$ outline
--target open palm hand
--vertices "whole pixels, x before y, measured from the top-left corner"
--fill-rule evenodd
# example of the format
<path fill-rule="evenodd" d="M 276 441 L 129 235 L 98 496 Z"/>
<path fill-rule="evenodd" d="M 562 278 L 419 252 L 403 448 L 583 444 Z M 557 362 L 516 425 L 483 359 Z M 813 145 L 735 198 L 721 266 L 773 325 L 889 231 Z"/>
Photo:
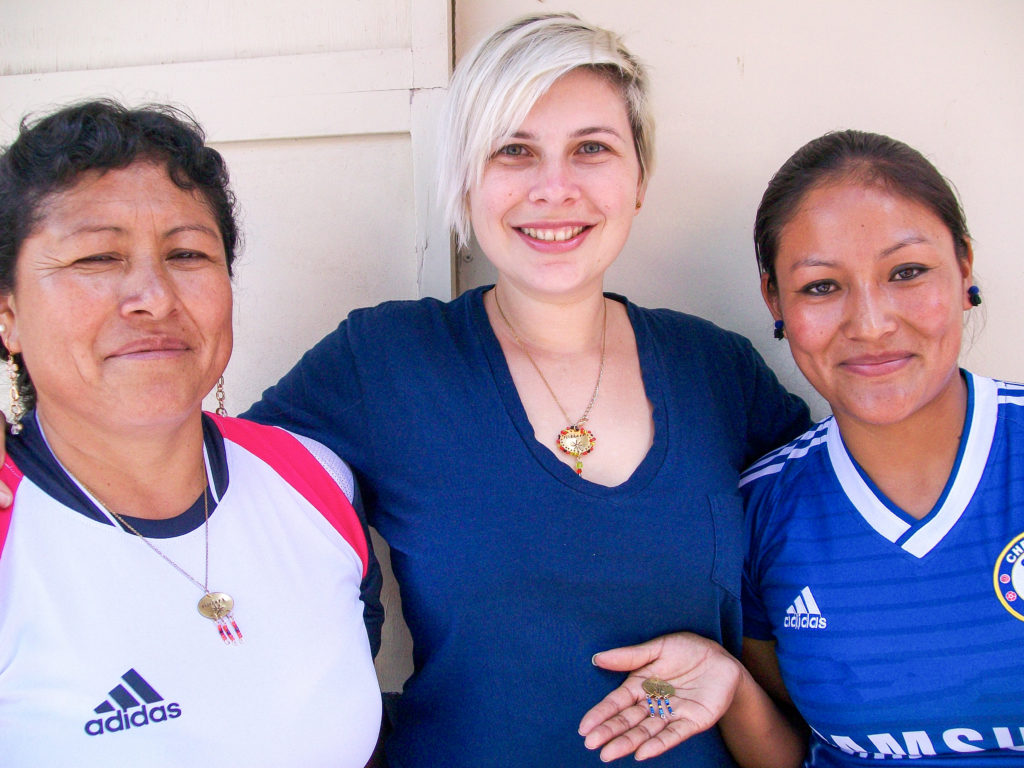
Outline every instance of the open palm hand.
<path fill-rule="evenodd" d="M 660 637 L 639 645 L 615 649 L 597 654 L 593 660 L 595 665 L 606 669 L 630 672 L 624 682 L 583 716 L 579 730 L 588 749 L 601 748 L 601 759 L 606 761 L 632 754 L 639 760 L 659 755 L 691 737 L 713 726 L 729 708 L 741 679 L 741 669 L 738 661 L 716 643 L 691 633 L 679 633 Z M 666 718 L 652 717 L 642 685 L 649 678 L 660 678 L 676 689 L 671 698 L 672 715 L 666 714 Z"/>

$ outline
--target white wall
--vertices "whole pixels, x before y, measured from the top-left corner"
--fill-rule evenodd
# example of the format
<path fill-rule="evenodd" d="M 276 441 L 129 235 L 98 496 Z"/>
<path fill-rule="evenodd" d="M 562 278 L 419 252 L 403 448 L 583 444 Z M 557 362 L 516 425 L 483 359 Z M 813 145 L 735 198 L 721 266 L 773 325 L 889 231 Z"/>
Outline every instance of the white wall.
<path fill-rule="evenodd" d="M 568 10 L 622 34 L 628 46 L 651 67 L 657 124 L 658 166 L 625 252 L 609 274 L 608 287 L 644 305 L 672 307 L 702 315 L 752 338 L 787 385 L 808 397 L 809 391 L 792 362 L 786 344 L 773 340 L 771 320 L 760 299 L 751 236 L 755 208 L 770 177 L 797 147 L 828 130 L 849 127 L 886 133 L 917 147 L 959 188 L 975 243 L 976 273 L 984 294 L 986 323 L 977 323 L 977 340 L 963 357 L 967 365 L 980 373 L 1024 381 L 1019 295 L 1024 294 L 1024 262 L 1018 225 L 1024 201 L 1024 4 L 1015 0 L 789 0 L 783 1 L 551 0 L 463 0 L 455 5 L 456 58 L 501 22 L 522 14 Z M 459 288 L 491 281 L 494 276 L 478 253 L 459 260 Z"/>

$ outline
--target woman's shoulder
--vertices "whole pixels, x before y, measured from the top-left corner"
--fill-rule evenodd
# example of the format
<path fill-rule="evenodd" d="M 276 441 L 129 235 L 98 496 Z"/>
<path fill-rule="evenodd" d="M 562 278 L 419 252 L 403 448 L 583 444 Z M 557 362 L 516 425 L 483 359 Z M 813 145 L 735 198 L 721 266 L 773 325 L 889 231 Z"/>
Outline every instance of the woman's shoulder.
<path fill-rule="evenodd" d="M 747 496 L 756 491 L 762 494 L 774 487 L 798 482 L 801 474 L 809 469 L 815 470 L 813 465 L 822 458 L 822 452 L 827 455 L 827 447 L 828 433 L 834 422 L 833 416 L 829 416 L 786 444 L 769 452 L 752 463 L 741 475 L 739 486 Z"/>
<path fill-rule="evenodd" d="M 454 299 L 447 301 L 431 297 L 426 297 L 417 299 L 389 300 L 373 306 L 358 308 L 351 311 L 347 319 L 350 324 L 361 326 L 397 326 L 420 327 L 425 320 L 438 320 L 464 315 L 475 303 L 481 301 L 480 296 L 485 288 L 486 287 L 470 289 Z"/>
<path fill-rule="evenodd" d="M 388 368 L 399 367 L 405 372 L 433 367 L 440 359 L 448 359 L 454 349 L 475 342 L 479 334 L 480 317 L 484 316 L 478 288 L 449 301 L 432 298 L 389 301 L 381 304 L 352 311 L 333 336 L 335 342 L 350 351 L 361 368 L 377 371 L 382 366 Z"/>
<path fill-rule="evenodd" d="M 262 424 L 243 418 L 219 416 L 207 413 L 207 418 L 214 422 L 221 437 L 258 456 L 280 472 L 283 465 L 302 467 L 314 466 L 309 462 L 314 461 L 321 466 L 351 502 L 355 494 L 353 474 L 348 465 L 333 451 L 318 441 L 280 427 Z"/>
<path fill-rule="evenodd" d="M 719 348 L 724 344 L 740 349 L 751 348 L 749 340 L 740 333 L 723 328 L 712 321 L 702 317 L 670 308 L 649 308 L 636 305 L 622 297 L 609 295 L 625 303 L 635 326 L 639 319 L 653 336 L 678 342 L 685 339 L 688 343 L 711 348 Z"/>

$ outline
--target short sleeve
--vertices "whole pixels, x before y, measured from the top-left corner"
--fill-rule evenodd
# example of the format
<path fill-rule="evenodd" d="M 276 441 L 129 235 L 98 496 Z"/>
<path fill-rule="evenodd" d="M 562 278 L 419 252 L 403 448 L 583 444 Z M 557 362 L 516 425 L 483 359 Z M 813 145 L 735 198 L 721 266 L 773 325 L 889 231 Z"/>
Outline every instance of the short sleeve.
<path fill-rule="evenodd" d="M 367 544 L 368 556 L 367 570 L 360 587 L 360 594 L 364 607 L 363 614 L 372 654 L 376 656 L 380 648 L 382 628 L 385 616 L 380 597 L 382 586 L 382 572 L 374 552 L 359 490 L 351 470 L 346 463 L 322 444 L 301 435 L 294 435 L 321 465 L 338 485 L 349 499 L 360 521 Z"/>
<path fill-rule="evenodd" d="M 360 371 L 350 338 L 351 319 L 345 321 L 302 356 L 292 369 L 273 386 L 264 391 L 260 400 L 240 417 L 283 428 L 321 443 L 354 467 L 358 474 L 366 471 L 372 452 L 372 436 L 366 428 L 363 393 Z"/>

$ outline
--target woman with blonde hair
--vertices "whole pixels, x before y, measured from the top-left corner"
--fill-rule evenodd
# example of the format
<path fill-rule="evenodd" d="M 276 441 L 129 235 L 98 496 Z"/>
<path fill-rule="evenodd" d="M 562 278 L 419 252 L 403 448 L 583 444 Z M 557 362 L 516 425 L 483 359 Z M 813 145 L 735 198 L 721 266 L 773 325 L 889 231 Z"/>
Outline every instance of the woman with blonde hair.
<path fill-rule="evenodd" d="M 617 678 L 589 663 L 599 649 L 683 628 L 738 648 L 742 511 L 736 487 L 741 469 L 756 456 L 804 429 L 807 409 L 783 390 L 747 341 L 701 320 L 671 310 L 646 310 L 604 290 L 604 274 L 621 252 L 644 200 L 653 163 L 653 137 L 645 70 L 614 35 L 567 14 L 519 19 L 493 34 L 465 56 L 453 76 L 441 134 L 440 166 L 445 209 L 462 246 L 472 233 L 499 274 L 495 285 L 471 290 L 449 303 L 428 299 L 357 310 L 304 357 L 248 414 L 255 419 L 278 423 L 323 442 L 350 461 L 364 491 L 369 518 L 388 541 L 414 646 L 415 670 L 395 708 L 387 755 L 393 767 L 514 765 L 571 767 L 595 763 L 576 735 L 581 708 L 616 685 Z M 665 765 L 720 766 L 730 761 L 716 731 L 710 731 L 662 761 Z"/>

